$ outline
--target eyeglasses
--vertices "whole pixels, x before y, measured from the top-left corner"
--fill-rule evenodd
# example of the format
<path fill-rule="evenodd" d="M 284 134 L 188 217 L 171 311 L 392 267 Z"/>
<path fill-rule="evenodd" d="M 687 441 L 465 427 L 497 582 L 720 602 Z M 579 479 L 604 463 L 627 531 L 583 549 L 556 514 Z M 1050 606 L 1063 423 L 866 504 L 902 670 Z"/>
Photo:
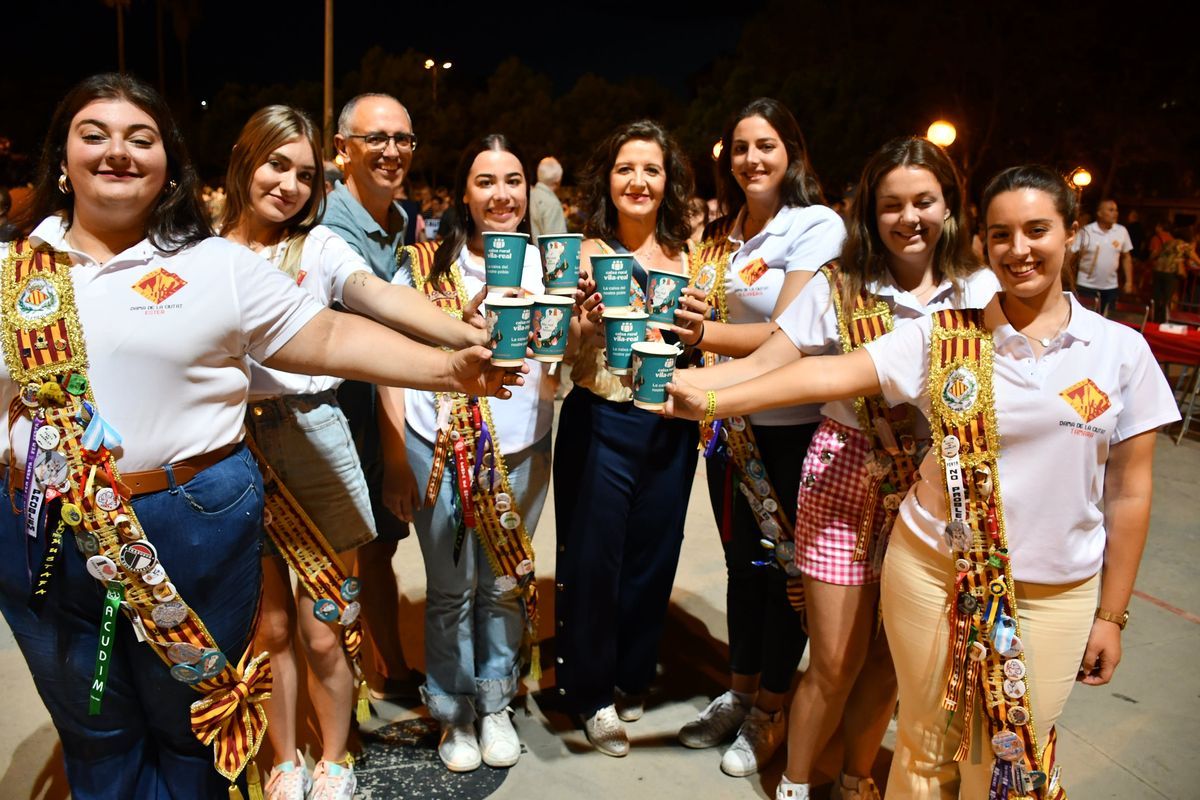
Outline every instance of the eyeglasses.
<path fill-rule="evenodd" d="M 389 142 L 394 142 L 398 150 L 407 151 L 415 150 L 417 146 L 417 137 L 414 133 L 400 132 L 389 135 L 381 132 L 374 132 L 363 135 L 357 134 L 346 135 L 348 139 L 361 139 L 370 151 L 380 152 L 385 151 Z"/>

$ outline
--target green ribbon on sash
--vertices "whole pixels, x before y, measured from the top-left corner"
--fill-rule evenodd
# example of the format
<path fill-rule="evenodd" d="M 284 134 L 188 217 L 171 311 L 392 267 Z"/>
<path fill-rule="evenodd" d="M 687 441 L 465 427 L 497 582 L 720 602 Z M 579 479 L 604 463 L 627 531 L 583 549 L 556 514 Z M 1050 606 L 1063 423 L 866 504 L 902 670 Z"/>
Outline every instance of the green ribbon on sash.
<path fill-rule="evenodd" d="M 106 685 L 112 654 L 112 648 L 116 634 L 118 613 L 123 597 L 123 587 L 120 582 L 110 581 L 107 585 L 107 589 L 100 628 L 94 676 L 89 695 L 89 715 L 94 716 L 101 714 L 101 705 Z"/>

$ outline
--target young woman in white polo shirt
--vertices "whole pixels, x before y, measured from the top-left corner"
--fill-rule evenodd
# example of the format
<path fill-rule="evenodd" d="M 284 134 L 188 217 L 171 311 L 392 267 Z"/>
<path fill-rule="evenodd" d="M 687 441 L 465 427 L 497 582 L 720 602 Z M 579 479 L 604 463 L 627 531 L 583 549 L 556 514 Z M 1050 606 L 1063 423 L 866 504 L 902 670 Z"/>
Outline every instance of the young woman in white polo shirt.
<path fill-rule="evenodd" d="M 1062 287 L 1062 269 L 1076 224 L 1076 197 L 1057 173 L 1044 167 L 1017 167 L 1002 172 L 985 188 L 982 204 L 989 261 L 1003 288 L 982 311 L 949 318 L 945 311 L 904 326 L 846 356 L 802 360 L 716 393 L 717 407 L 731 413 L 821 399 L 834 400 L 882 392 L 889 404 L 914 403 L 935 427 L 935 444 L 922 461 L 919 478 L 900 506 L 883 572 L 883 616 L 899 680 L 900 715 L 896 749 L 888 784 L 888 798 L 1017 797 L 1039 788 L 1050 798 L 1060 798 L 1063 779 L 1054 765 L 1054 726 L 1076 679 L 1093 686 L 1107 683 L 1121 658 L 1121 633 L 1149 525 L 1154 430 L 1179 418 L 1173 397 L 1144 340 L 1133 331 L 1083 308 Z M 683 382 L 674 388 L 671 412 L 702 417 L 710 397 Z M 971 746 L 971 713 L 985 715 L 984 740 Z M 784 784 L 778 797 L 805 797 L 804 791 Z M 1000 576 L 976 589 L 978 575 Z M 949 421 L 962 436 L 944 434 Z M 978 338 L 957 338 L 964 329 Z"/>
<path fill-rule="evenodd" d="M 531 541 L 545 503 L 551 472 L 551 435 L 555 383 L 543 363 L 533 362 L 522 387 L 506 402 L 496 403 L 423 391 L 381 390 L 381 408 L 394 435 L 385 438 L 384 502 L 402 519 L 412 519 L 422 551 L 427 581 L 425 623 L 426 681 L 421 693 L 442 731 L 437 753 L 450 771 L 471 771 L 485 763 L 494 768 L 512 767 L 518 761 L 522 747 L 510 718 L 509 706 L 519 689 L 522 645 L 532 640 L 530 582 L 535 579 Z M 455 224 L 441 230 L 442 240 L 403 249 L 394 282 L 423 290 L 448 315 L 462 315 L 463 300 L 485 289 L 484 231 L 528 233 L 528 184 L 523 161 L 503 135 L 491 134 L 470 145 L 461 156 L 454 184 Z M 539 294 L 543 291 L 541 261 L 536 246 L 527 246 L 521 285 L 525 293 Z M 455 450 L 463 437 L 471 437 L 474 461 L 456 464 Z M 512 573 L 497 569 L 513 546 L 521 551 Z M 424 503 L 432 476 L 437 496 L 432 504 Z M 466 474 L 472 489 L 465 500 L 459 484 Z"/>
<path fill-rule="evenodd" d="M 4 288 L 17 298 L 0 312 L 7 342 L 29 341 L 6 349 L 0 392 L 5 408 L 21 407 L 0 447 L 5 502 L 0 517 L 0 604 L 61 739 L 73 797 L 224 798 L 263 734 L 261 702 L 269 672 L 247 647 L 260 591 L 262 480 L 241 440 L 249 380 L 247 356 L 277 369 L 487 394 L 511 379 L 484 368 L 489 352 L 481 346 L 446 355 L 361 318 L 330 312 L 247 249 L 211 236 L 197 178 L 166 104 L 151 87 L 125 75 L 100 75 L 84 80 L 64 97 L 49 124 L 27 223 L 35 226 L 28 239 L 0 249 Z"/>
<path fill-rule="evenodd" d="M 327 308 L 336 302 L 393 327 L 450 345 L 484 344 L 486 331 L 440 314 L 420 293 L 379 280 L 362 258 L 330 229 L 318 224 L 323 207 L 317 126 L 300 110 L 279 105 L 266 107 L 253 114 L 236 141 L 226 177 L 228 199 L 220 226 L 222 236 L 256 251 Z M 344 654 L 339 624 L 321 621 L 314 613 L 314 599 L 300 586 L 293 592 L 288 566 L 271 545 L 264 561 L 264 599 L 256 641 L 270 653 L 274 680 L 272 696 L 266 703 L 268 732 L 277 761 L 265 785 L 267 800 L 303 800 L 309 787 L 311 800 L 349 800 L 357 784 L 346 750 L 354 698 L 354 675 Z M 351 431 L 334 394 L 341 378 L 301 375 L 273 370 L 252 362 L 248 429 L 266 459 L 350 571 L 354 569 L 355 549 L 376 537 L 366 482 L 355 450 L 346 446 Z M 321 733 L 322 753 L 312 777 L 297 752 L 296 731 L 297 671 L 293 632 L 298 630 L 312 678 L 310 692 Z"/>
<path fill-rule="evenodd" d="M 807 641 L 800 614 L 788 603 L 785 567 L 799 580 L 791 558 L 772 566 L 776 554 L 788 554 L 790 541 L 768 551 L 760 543 L 768 533 L 789 531 L 801 477 L 799 453 L 805 452 L 822 416 L 817 404 L 751 415 L 745 427 L 725 428 L 726 441 L 706 450 L 709 494 L 724 550 L 728 580 L 727 611 L 730 648 L 730 687 L 680 730 L 680 741 L 691 748 L 712 747 L 738 733 L 721 762 L 722 771 L 734 776 L 748 776 L 769 760 L 786 737 L 784 705 Z M 731 214 L 706 226 L 692 270 L 720 319 L 704 321 L 699 347 L 708 353 L 706 364 L 747 355 L 761 345 L 775 329 L 774 321 L 822 266 L 839 256 L 846 231 L 841 218 L 825 204 L 799 125 L 785 106 L 770 98 L 758 98 L 736 113 L 724 132 L 716 171 L 720 195 Z M 759 454 L 741 467 L 730 455 L 729 436 L 753 437 Z M 781 516 L 757 514 L 738 485 L 766 488 L 764 495 L 754 491 L 755 508 L 764 503 Z M 705 437 L 720 436 L 710 429 Z"/>
<path fill-rule="evenodd" d="M 891 487 L 871 475 L 877 458 L 873 436 L 882 422 L 872 418 L 865 433 L 861 416 L 872 416 L 872 407 L 857 399 L 823 406 L 824 419 L 804 457 L 796 510 L 796 565 L 803 574 L 811 660 L 793 700 L 785 781 L 807 787 L 817 757 L 842 720 L 843 760 L 840 785 L 845 798 L 870 798 L 878 795 L 869 773 L 893 707 L 895 684 L 884 636 L 875 636 L 880 566 L 891 512 L 883 504 L 897 502 L 904 487 Z M 887 142 L 866 164 L 849 214 L 847 242 L 836 271 L 822 271 L 777 319 L 781 331 L 746 359 L 685 375 L 680 381 L 704 388 L 717 388 L 754 377 L 805 356 L 842 352 L 852 331 L 851 311 L 857 302 L 897 327 L 945 307 L 982 307 L 997 289 L 995 278 L 969 255 L 963 222 L 962 192 L 954 167 L 944 152 L 924 139 L 904 137 Z M 929 431 L 904 415 L 884 422 L 896 440 L 908 436 L 909 456 L 913 458 Z"/>

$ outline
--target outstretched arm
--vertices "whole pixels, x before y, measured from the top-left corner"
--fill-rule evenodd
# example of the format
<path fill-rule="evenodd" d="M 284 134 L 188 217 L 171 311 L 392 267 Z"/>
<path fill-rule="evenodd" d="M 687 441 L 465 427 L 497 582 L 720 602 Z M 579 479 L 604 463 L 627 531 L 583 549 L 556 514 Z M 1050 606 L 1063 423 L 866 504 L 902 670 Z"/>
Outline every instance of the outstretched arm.
<path fill-rule="evenodd" d="M 1107 536 L 1101 581 L 1102 585 L 1099 607 L 1116 615 L 1127 610 L 1148 533 L 1153 483 L 1152 470 L 1156 430 L 1150 430 L 1120 442 L 1111 449 L 1106 466 L 1104 494 L 1104 511 Z M 1116 623 L 1096 618 L 1093 623 L 1080 671 L 1080 681 L 1090 685 L 1102 685 L 1109 682 L 1122 656 L 1121 629 Z"/>
<path fill-rule="evenodd" d="M 725 388 L 758 377 L 795 361 L 803 356 L 784 332 L 777 329 L 775 333 L 769 336 L 762 345 L 744 358 L 740 358 L 696 370 L 688 370 L 678 374 L 679 381 L 704 390 Z"/>
<path fill-rule="evenodd" d="M 455 348 L 485 344 L 487 337 L 485 330 L 454 318 L 440 310 L 421 293 L 412 287 L 388 283 L 367 270 L 359 270 L 346 279 L 342 293 L 342 299 L 347 308 L 366 315 L 390 327 L 426 341 Z"/>
<path fill-rule="evenodd" d="M 511 396 L 505 385 L 520 385 L 524 380 L 515 373 L 489 366 L 490 351 L 482 346 L 474 346 L 453 352 L 447 352 L 415 342 L 398 333 L 360 316 L 323 309 L 285 344 L 264 362 L 266 366 L 286 371 L 314 375 L 330 375 L 379 384 L 428 390 L 462 392 L 474 395 L 492 395 L 502 398 Z"/>
<path fill-rule="evenodd" d="M 877 394 L 882 391 L 872 358 L 864 348 L 845 355 L 812 357 L 803 358 L 747 381 L 717 391 L 716 417 L 739 416 L 770 409 Z M 668 385 L 669 399 L 663 414 L 697 420 L 702 419 L 707 409 L 706 391 L 684 383 Z"/>
<path fill-rule="evenodd" d="M 770 339 L 777 328 L 775 321 L 799 294 L 816 273 L 802 270 L 794 270 L 786 274 L 775 305 L 770 322 L 732 324 L 709 321 L 704 323 L 703 349 L 723 355 L 739 358 L 747 356 L 759 348 Z"/>

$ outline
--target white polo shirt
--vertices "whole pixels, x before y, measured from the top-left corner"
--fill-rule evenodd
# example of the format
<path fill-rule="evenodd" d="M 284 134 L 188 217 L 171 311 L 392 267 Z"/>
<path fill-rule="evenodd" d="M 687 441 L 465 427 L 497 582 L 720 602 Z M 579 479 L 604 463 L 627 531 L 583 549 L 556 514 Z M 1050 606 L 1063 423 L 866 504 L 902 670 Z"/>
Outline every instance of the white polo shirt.
<path fill-rule="evenodd" d="M 1024 582 L 1059 585 L 1090 578 L 1102 567 L 1106 536 L 1102 509 L 1105 467 L 1112 445 L 1180 419 L 1173 395 L 1145 340 L 1135 329 L 1107 320 L 1083 307 L 1069 294 L 1072 310 L 1069 325 L 1036 360 L 1027 339 L 1006 321 L 997 298 L 986 309 L 985 322 L 994 332 L 993 384 L 1000 441 L 999 480 L 1014 578 Z M 889 404 L 912 403 L 928 417 L 930 408 L 928 384 L 931 318 L 925 317 L 867 345 Z M 900 516 L 917 535 L 948 558 L 951 554 L 943 537 L 946 515 L 942 473 L 932 449 L 921 464 L 920 479 L 901 505 Z"/>
<path fill-rule="evenodd" d="M 525 362 L 529 368 L 522 386 L 511 386 L 512 397 L 506 400 L 490 399 L 489 404 L 503 454 L 516 454 L 539 441 L 550 432 L 553 419 L 555 382 L 546 375 L 547 364 L 530 359 Z M 434 392 L 407 389 L 405 393 L 405 415 L 407 424 L 428 443 L 436 440 L 436 406 Z M 484 262 L 475 258 L 464 245 L 458 260 L 468 299 L 474 297 L 485 285 Z M 538 248 L 531 246 L 526 248 L 521 286 L 532 294 L 543 294 L 542 267 Z M 413 287 L 411 267 L 406 261 L 400 265 L 392 282 Z"/>
<path fill-rule="evenodd" d="M 1081 253 L 1077 278 L 1078 285 L 1088 288 L 1103 290 L 1118 288 L 1121 255 L 1134 249 L 1126 227 L 1116 223 L 1106 231 L 1101 229 L 1098 222 L 1092 222 L 1079 231 L 1072 242 L 1070 251 Z"/>
<path fill-rule="evenodd" d="M 309 231 L 303 243 L 296 283 L 325 308 L 342 302 L 342 293 L 345 282 L 355 272 L 373 273 L 362 257 L 336 233 L 323 225 L 317 225 Z M 343 379 L 331 376 L 311 376 L 274 370 L 251 361 L 250 401 L 289 395 L 314 394 L 339 386 Z M 288 243 L 284 242 L 260 254 L 277 269 L 285 254 Z"/>
<path fill-rule="evenodd" d="M 730 323 L 759 323 L 771 321 L 786 274 L 795 271 L 815 272 L 825 264 L 839 256 L 846 236 L 845 224 L 837 213 L 822 204 L 804 207 L 783 206 L 761 231 L 748 239 L 743 239 L 742 228 L 746 212 L 743 207 L 728 237 L 736 248 L 730 259 L 726 280 L 726 299 Z M 749 418 L 755 425 L 794 425 L 814 422 L 820 419 L 819 403 L 753 413 Z"/>
<path fill-rule="evenodd" d="M 841 354 L 842 347 L 828 279 L 819 273 L 776 321 L 783 332 L 801 352 L 807 355 Z M 887 284 L 873 284 L 869 289 L 891 306 L 894 330 L 912 321 L 923 318 L 936 311 L 948 308 L 983 308 L 1000 288 L 998 281 L 990 269 L 982 268 L 967 277 L 959 291 L 949 279 L 942 282 L 924 305 L 911 293 L 896 286 L 890 275 Z M 860 429 L 853 399 L 826 403 L 821 408 L 822 415 L 854 429 Z M 917 437 L 928 437 L 928 429 L 923 420 L 918 420 Z"/>
<path fill-rule="evenodd" d="M 115 451 L 121 471 L 141 471 L 200 455 L 241 440 L 249 380 L 246 355 L 262 362 L 271 356 L 323 308 L 292 281 L 245 248 L 215 236 L 173 253 L 162 252 L 145 239 L 103 264 L 66 245 L 64 220 L 54 215 L 40 223 L 30 237 L 34 245 L 47 244 L 74 259 L 71 275 L 89 358 L 88 376 L 101 414 L 123 436 L 124 444 Z M 31 423 L 22 415 L 0 445 L 0 462 L 24 464 Z M 0 364 L 0 401 L 6 409 L 18 392 L 5 364 Z M 18 452 L 10 454 L 10 437 Z M 0 258 L 7 256 L 8 247 L 2 246 Z"/>

